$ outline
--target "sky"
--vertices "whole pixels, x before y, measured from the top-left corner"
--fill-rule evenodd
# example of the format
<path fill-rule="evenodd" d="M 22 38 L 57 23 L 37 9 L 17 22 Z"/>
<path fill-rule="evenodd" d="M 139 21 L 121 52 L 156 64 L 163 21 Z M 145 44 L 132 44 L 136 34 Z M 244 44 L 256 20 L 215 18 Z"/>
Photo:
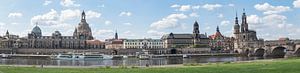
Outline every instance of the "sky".
<path fill-rule="evenodd" d="M 287 37 L 293 39 L 300 39 L 300 13 L 300 0 L 2 0 L 0 3 L 0 19 L 0 35 L 4 35 L 7 29 L 12 34 L 18 35 L 24 37 L 31 32 L 32 28 L 37 25 L 41 28 L 43 35 L 49 36 L 55 31 L 60 31 L 65 36 L 70 36 L 73 34 L 74 30 L 80 21 L 81 12 L 84 10 L 87 16 L 87 21 L 92 30 L 93 36 L 97 39 L 101 40 L 113 38 L 115 32 L 118 32 L 120 38 L 136 39 L 147 38 L 159 39 L 163 35 L 171 32 L 176 33 L 192 33 L 193 24 L 196 20 L 200 26 L 200 33 L 211 35 L 216 32 L 216 27 L 219 26 L 222 34 L 229 37 L 233 35 L 233 31 L 234 19 L 237 13 L 241 24 L 241 16 L 244 8 L 246 13 L 249 27 L 249 29 L 256 31 L 258 38 L 262 38 L 266 40 L 272 40 L 284 37 Z"/>

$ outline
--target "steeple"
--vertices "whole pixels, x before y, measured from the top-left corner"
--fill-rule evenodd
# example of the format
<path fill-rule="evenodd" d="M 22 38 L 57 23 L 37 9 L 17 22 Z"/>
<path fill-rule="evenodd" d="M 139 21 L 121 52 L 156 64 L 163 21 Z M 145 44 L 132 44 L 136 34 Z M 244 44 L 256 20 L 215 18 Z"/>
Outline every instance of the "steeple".
<path fill-rule="evenodd" d="M 245 11 L 245 9 L 243 9 L 242 22 L 242 26 L 243 30 L 241 31 L 248 31 L 248 30 L 247 17 Z"/>
<path fill-rule="evenodd" d="M 84 10 L 83 11 L 81 17 L 81 21 L 85 21 L 86 17 Z"/>
<path fill-rule="evenodd" d="M 77 29 L 76 26 L 73 34 L 73 36 L 77 36 Z"/>
<path fill-rule="evenodd" d="M 118 39 L 118 34 L 116 29 L 115 35 L 115 39 Z"/>
<path fill-rule="evenodd" d="M 238 24 L 238 20 L 237 11 L 236 13 L 235 21 L 234 30 L 234 34 L 238 34 L 239 33 L 241 28 L 240 27 L 239 22 Z"/>
<path fill-rule="evenodd" d="M 195 21 L 193 28 L 193 34 L 199 34 L 200 33 L 199 29 L 199 25 L 197 21 Z"/>
<path fill-rule="evenodd" d="M 6 35 L 9 35 L 8 29 L 6 32 Z"/>
<path fill-rule="evenodd" d="M 236 25 L 240 25 L 238 23 L 238 18 L 237 13 L 236 11 L 235 23 Z"/>
<path fill-rule="evenodd" d="M 217 26 L 216 31 L 219 32 L 221 32 L 219 30 L 219 26 Z"/>

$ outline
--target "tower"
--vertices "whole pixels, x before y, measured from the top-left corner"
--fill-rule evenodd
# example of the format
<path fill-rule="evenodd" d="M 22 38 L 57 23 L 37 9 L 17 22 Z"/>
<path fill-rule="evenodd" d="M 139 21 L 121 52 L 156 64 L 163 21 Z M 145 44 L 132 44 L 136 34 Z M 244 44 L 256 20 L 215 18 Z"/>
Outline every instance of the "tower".
<path fill-rule="evenodd" d="M 115 36 L 114 40 L 115 39 L 118 39 L 118 34 L 116 29 Z"/>
<path fill-rule="evenodd" d="M 85 20 L 86 16 L 84 10 L 83 11 L 81 17 L 81 21 L 87 21 Z"/>
<path fill-rule="evenodd" d="M 9 33 L 7 29 L 6 34 L 6 36 L 9 36 Z"/>
<path fill-rule="evenodd" d="M 200 34 L 198 33 L 200 33 L 199 29 L 199 25 L 197 21 L 195 21 L 193 28 L 193 39 L 194 43 L 193 41 L 194 45 L 197 44 L 198 41 L 200 41 Z"/>
<path fill-rule="evenodd" d="M 247 15 L 246 17 L 245 9 L 243 9 L 242 22 L 243 27 L 242 25 L 243 31 L 247 32 L 248 30 Z"/>
<path fill-rule="evenodd" d="M 240 26 L 238 22 L 237 12 L 236 11 L 235 23 L 234 28 L 234 32 L 236 38 L 237 36 L 236 35 L 240 33 Z"/>
<path fill-rule="evenodd" d="M 85 40 L 93 40 L 92 31 L 91 33 L 91 28 L 90 28 L 88 23 L 86 21 L 86 16 L 84 10 L 81 15 L 81 22 L 79 23 L 77 28 L 75 28 L 73 35 L 74 36 L 80 39 Z"/>

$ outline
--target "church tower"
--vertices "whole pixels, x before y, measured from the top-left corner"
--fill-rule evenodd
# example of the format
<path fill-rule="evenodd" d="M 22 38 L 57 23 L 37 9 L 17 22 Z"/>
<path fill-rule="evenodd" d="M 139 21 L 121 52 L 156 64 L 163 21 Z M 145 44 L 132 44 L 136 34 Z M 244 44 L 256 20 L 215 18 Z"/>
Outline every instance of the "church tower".
<path fill-rule="evenodd" d="M 200 36 L 199 25 L 197 21 L 195 21 L 193 28 L 193 35 L 194 41 L 193 39 L 194 43 L 193 41 L 194 45 L 198 43 L 197 42 L 201 41 L 200 40 Z"/>
<path fill-rule="evenodd" d="M 86 21 L 86 15 L 84 11 L 83 11 L 81 15 L 81 22 L 79 23 L 77 28 L 75 28 L 73 35 L 74 36 L 80 39 L 85 40 L 93 40 L 94 39 L 92 35 L 91 28 L 90 28 L 88 23 Z"/>
<path fill-rule="evenodd" d="M 242 25 L 242 27 L 243 31 L 247 32 L 248 30 L 247 15 L 246 17 L 245 9 L 243 9 L 242 22 L 243 27 Z"/>
<path fill-rule="evenodd" d="M 236 14 L 235 21 L 234 30 L 234 34 L 236 38 L 239 36 L 237 36 L 240 32 L 240 26 L 238 22 L 237 12 Z"/>
<path fill-rule="evenodd" d="M 118 38 L 118 36 L 117 29 L 115 33 L 115 38 L 113 38 L 117 40 Z"/>

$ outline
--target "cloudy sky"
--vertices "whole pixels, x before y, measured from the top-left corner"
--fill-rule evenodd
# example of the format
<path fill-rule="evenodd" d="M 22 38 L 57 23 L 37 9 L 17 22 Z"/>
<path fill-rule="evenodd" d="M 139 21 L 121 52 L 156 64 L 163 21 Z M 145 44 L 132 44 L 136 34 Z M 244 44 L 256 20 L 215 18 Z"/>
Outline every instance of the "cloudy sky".
<path fill-rule="evenodd" d="M 194 21 L 198 21 L 200 25 L 200 33 L 206 33 L 209 35 L 215 33 L 215 29 L 218 25 L 222 34 L 226 36 L 232 36 L 232 30 L 236 11 L 240 19 L 244 7 L 248 18 L 249 28 L 257 31 L 258 38 L 271 39 L 278 39 L 279 37 L 300 38 L 300 13 L 300 0 L 253 0 L 249 1 L 243 0 L 3 0 L 0 4 L 0 19 L 0 34 L 3 36 L 7 29 L 13 34 L 25 36 L 30 32 L 37 21 L 39 26 L 40 26 L 44 35 L 49 35 L 58 29 L 63 35 L 72 35 L 73 31 L 80 21 L 80 15 L 83 10 L 85 10 L 87 17 L 87 21 L 92 29 L 93 34 L 96 39 L 102 40 L 113 37 L 114 32 L 117 30 L 120 38 L 159 38 L 163 35 L 171 32 L 176 33 L 191 33 Z"/>

